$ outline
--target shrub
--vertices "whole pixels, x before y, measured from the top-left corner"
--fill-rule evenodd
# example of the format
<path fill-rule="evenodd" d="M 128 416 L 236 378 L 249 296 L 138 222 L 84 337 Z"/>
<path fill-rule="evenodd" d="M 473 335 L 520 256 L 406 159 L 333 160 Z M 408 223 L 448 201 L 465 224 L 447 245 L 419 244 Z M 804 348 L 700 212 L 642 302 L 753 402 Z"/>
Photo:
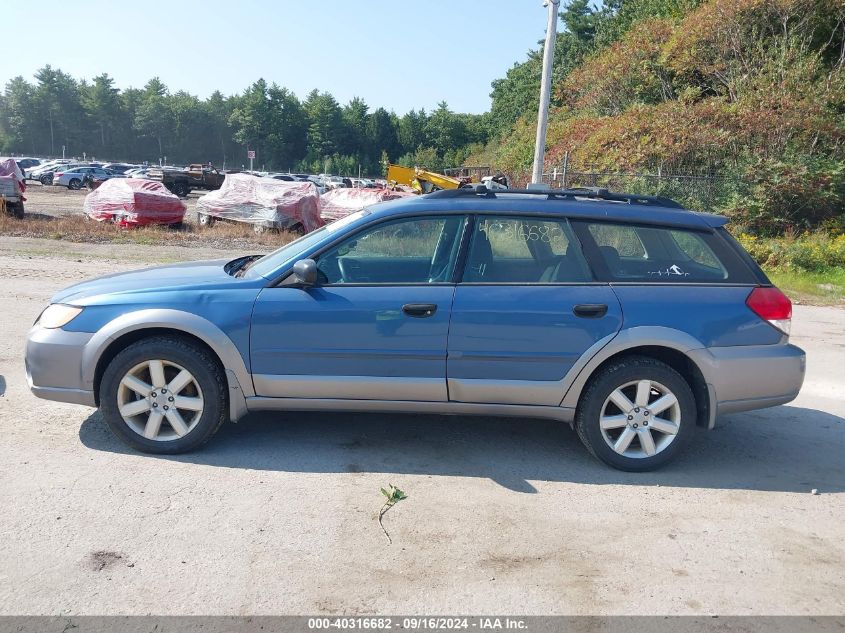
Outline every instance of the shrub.
<path fill-rule="evenodd" d="M 841 224 L 845 215 L 845 161 L 825 159 L 781 160 L 759 159 L 744 168 L 744 176 L 749 185 L 748 190 L 734 197 L 724 211 L 733 218 L 734 223 L 753 233 L 764 235 L 780 234 L 786 231 L 797 231 L 801 232 L 826 226 L 831 227 Z"/>
<path fill-rule="evenodd" d="M 845 268 L 845 234 L 834 236 L 827 233 L 820 232 L 797 236 L 789 235 L 779 238 L 762 238 L 747 234 L 739 234 L 738 239 L 743 246 L 760 265 L 771 270 L 820 272 L 835 268 Z"/>

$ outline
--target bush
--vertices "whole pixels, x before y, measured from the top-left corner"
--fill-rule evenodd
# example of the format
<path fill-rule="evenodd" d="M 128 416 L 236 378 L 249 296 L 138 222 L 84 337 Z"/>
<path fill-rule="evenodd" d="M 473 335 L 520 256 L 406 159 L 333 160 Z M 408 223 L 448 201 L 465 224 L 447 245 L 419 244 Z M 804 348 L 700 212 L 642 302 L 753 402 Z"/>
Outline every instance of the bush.
<path fill-rule="evenodd" d="M 827 227 L 841 226 L 845 220 L 845 162 L 827 159 L 815 160 L 776 160 L 760 159 L 745 168 L 745 180 L 749 183 L 748 190 L 736 196 L 724 211 L 732 217 L 734 223 L 753 233 L 763 235 L 781 234 L 787 231 L 804 231 Z"/>
<path fill-rule="evenodd" d="M 762 238 L 747 234 L 739 234 L 738 239 L 743 246 L 760 265 L 770 270 L 820 272 L 835 268 L 845 268 L 845 234 L 834 235 L 820 232 L 802 235 L 797 237 L 790 234 L 780 238 Z"/>

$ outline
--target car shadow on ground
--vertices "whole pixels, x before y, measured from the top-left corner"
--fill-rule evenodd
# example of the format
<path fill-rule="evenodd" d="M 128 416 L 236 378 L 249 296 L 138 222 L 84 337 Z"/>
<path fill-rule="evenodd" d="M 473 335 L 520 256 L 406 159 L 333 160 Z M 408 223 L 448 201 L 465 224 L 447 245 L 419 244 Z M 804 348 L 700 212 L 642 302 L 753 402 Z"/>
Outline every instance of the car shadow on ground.
<path fill-rule="evenodd" d="M 0 376 L 0 396 L 4 396 L 6 389 L 6 382 L 5 378 L 1 375 Z"/>
<path fill-rule="evenodd" d="M 526 493 L 538 492 L 531 481 L 635 485 L 798 492 L 808 493 L 815 488 L 822 493 L 845 492 L 845 418 L 807 408 L 784 406 L 771 409 L 723 417 L 713 432 L 699 431 L 690 449 L 659 472 L 633 474 L 614 470 L 593 459 L 567 424 L 541 420 L 482 417 L 416 415 L 315 413 L 253 414 L 235 424 L 226 424 L 210 442 L 193 453 L 149 458 L 230 468 L 312 473 L 362 472 L 439 475 L 488 478 L 511 490 Z M 81 442 L 89 449 L 119 453 L 134 453 L 111 434 L 98 411 L 84 420 L 79 433 Z"/>

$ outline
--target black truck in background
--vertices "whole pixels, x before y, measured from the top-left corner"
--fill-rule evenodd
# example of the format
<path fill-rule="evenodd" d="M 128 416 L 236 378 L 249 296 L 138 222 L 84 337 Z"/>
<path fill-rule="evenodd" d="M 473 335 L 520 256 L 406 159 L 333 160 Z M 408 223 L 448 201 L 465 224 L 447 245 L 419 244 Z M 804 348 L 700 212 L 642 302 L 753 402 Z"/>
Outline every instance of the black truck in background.
<path fill-rule="evenodd" d="M 192 164 L 185 168 L 176 168 L 166 167 L 150 169 L 146 176 L 147 179 L 161 182 L 174 194 L 181 197 L 186 197 L 193 189 L 216 190 L 221 187 L 225 177 L 225 172 L 208 165 L 198 164 Z"/>

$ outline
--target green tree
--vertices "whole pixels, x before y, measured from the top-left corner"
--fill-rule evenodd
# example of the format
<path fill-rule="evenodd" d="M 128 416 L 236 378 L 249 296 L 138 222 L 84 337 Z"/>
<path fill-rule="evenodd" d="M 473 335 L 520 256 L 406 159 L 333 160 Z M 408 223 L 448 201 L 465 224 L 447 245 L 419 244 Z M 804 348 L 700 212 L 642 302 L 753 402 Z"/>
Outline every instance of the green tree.
<path fill-rule="evenodd" d="M 135 128 L 141 136 L 148 137 L 157 140 L 158 154 L 160 158 L 164 158 L 167 147 L 163 140 L 170 137 L 173 133 L 175 124 L 173 111 L 166 86 L 156 77 L 146 84 L 143 92 L 141 101 L 136 111 L 135 122 Z"/>

